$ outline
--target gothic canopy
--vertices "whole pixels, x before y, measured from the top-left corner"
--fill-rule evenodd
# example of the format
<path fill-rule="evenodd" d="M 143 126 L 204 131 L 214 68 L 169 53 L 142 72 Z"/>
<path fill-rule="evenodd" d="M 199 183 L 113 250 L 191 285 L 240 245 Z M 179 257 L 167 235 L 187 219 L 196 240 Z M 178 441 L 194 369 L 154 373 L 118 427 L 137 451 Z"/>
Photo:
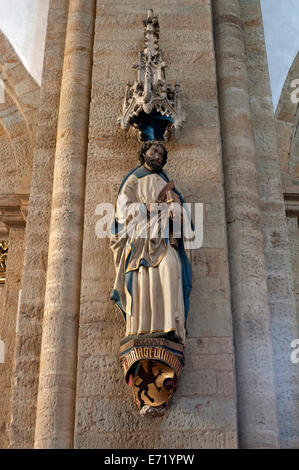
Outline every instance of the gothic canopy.
<path fill-rule="evenodd" d="M 138 61 L 133 64 L 133 68 L 137 70 L 137 77 L 133 84 L 128 82 L 125 93 L 122 116 L 118 120 L 118 122 L 124 130 L 128 130 L 131 125 L 138 130 L 138 136 L 140 141 L 149 141 L 153 140 L 162 141 L 166 141 L 170 138 L 172 131 L 181 128 L 185 117 L 181 107 L 180 87 L 177 83 L 172 87 L 166 80 L 166 76 L 165 72 L 166 64 L 162 56 L 162 52 L 159 47 L 159 23 L 156 15 L 155 17 L 151 8 L 148 12 L 148 17 L 143 21 L 145 30 L 144 32 L 145 42 L 144 50 L 138 52 Z"/>

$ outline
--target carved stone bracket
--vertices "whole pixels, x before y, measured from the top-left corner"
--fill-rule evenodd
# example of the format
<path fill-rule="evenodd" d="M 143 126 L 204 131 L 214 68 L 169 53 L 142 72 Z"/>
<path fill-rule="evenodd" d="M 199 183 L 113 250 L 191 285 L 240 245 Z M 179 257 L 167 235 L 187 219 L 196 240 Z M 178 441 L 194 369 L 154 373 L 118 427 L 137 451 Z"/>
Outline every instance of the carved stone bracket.
<path fill-rule="evenodd" d="M 141 415 L 146 416 L 158 417 L 163 416 L 171 400 L 176 389 L 177 383 L 184 364 L 184 348 L 182 344 L 169 340 L 170 339 L 148 337 L 144 336 L 126 341 L 121 345 L 120 352 L 122 368 L 128 385 L 131 386 L 136 403 L 140 410 Z"/>
<path fill-rule="evenodd" d="M 166 64 L 162 56 L 162 52 L 159 47 L 159 24 L 157 16 L 154 16 L 153 10 L 149 9 L 147 18 L 144 22 L 145 32 L 145 46 L 143 51 L 139 51 L 138 57 L 138 61 L 133 64 L 133 68 L 137 70 L 137 78 L 132 85 L 128 81 L 125 93 L 122 116 L 117 120 L 123 130 L 128 130 L 131 125 L 138 130 L 140 141 L 147 140 L 169 140 L 172 131 L 181 128 L 185 117 L 181 107 L 180 85 L 176 84 L 173 88 L 166 80 L 166 76 L 165 72 Z"/>

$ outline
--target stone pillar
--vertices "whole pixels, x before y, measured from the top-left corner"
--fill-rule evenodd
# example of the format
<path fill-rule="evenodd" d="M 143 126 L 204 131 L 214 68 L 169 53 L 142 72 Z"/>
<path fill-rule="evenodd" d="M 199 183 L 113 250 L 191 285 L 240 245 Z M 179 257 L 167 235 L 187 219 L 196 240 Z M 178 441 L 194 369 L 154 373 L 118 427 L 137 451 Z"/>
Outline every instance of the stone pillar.
<path fill-rule="evenodd" d="M 264 239 L 262 230 L 255 147 L 249 97 L 248 76 L 239 0 L 214 0 L 213 5 L 215 44 L 222 139 L 228 235 L 228 241 L 232 302 L 238 402 L 239 438 L 240 448 L 274 448 L 279 447 L 276 403 L 268 301 L 267 280 L 264 255 Z"/>
<path fill-rule="evenodd" d="M 9 431 L 10 448 L 32 448 L 34 444 L 34 438 L 40 357 L 40 350 L 44 305 L 51 208 L 51 204 L 58 115 L 65 42 L 68 8 L 68 0 L 50 0 L 49 8 L 42 83 L 40 95 L 39 120 L 34 156 L 29 208 L 26 226 L 26 237 L 23 280 L 18 319 L 19 329 L 17 335 L 14 365 L 11 410 L 11 419 Z"/>
<path fill-rule="evenodd" d="M 273 109 L 267 58 L 264 36 L 262 15 L 260 5 L 260 0 L 253 0 L 249 3 L 245 0 L 241 0 L 241 10 L 250 86 L 250 100 L 257 157 L 257 164 L 259 188 L 261 203 L 262 224 L 265 240 L 265 261 L 267 273 L 269 306 L 270 310 L 273 350 L 280 442 L 281 448 L 299 448 L 299 367 L 290 360 L 291 342 L 298 337 L 296 332 L 297 328 L 296 309 L 293 287 L 293 278 L 284 199 L 282 189 L 276 132 Z"/>
<path fill-rule="evenodd" d="M 78 323 L 80 290 L 82 240 L 85 184 L 85 170 L 87 149 L 93 38 L 96 0 L 70 0 L 60 100 L 54 173 L 48 261 L 42 341 L 35 438 L 35 448 L 71 448 L 73 444 L 76 376 Z"/>

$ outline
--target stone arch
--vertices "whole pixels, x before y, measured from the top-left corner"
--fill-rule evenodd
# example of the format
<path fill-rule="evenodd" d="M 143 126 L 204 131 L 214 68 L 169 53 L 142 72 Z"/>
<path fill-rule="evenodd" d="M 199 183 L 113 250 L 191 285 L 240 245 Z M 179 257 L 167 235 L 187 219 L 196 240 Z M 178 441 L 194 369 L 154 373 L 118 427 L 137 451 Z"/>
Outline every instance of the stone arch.
<path fill-rule="evenodd" d="M 294 79 L 299 79 L 299 51 L 295 58 L 289 71 L 282 90 L 280 98 L 275 115 L 276 119 L 282 121 L 287 122 L 292 124 L 294 123 L 298 108 L 298 103 L 293 103 L 291 99 L 291 93 L 295 90 L 290 86 Z"/>
<path fill-rule="evenodd" d="M 297 314 L 299 313 L 299 258 L 298 251 L 299 233 L 298 229 L 299 225 L 299 104 L 291 100 L 291 95 L 295 88 L 291 86 L 293 81 L 299 79 L 299 54 L 298 52 L 288 73 L 280 98 L 275 115 L 276 119 L 276 125 L 280 158 L 281 175 L 285 204 L 287 225 L 292 267 L 292 273 Z"/>
<path fill-rule="evenodd" d="M 9 230 L 10 223 L 24 224 L 26 215 L 30 191 L 33 157 L 35 145 L 35 138 L 38 122 L 38 115 L 40 87 L 23 65 L 14 49 L 4 34 L 0 31 L 0 78 L 3 91 L 0 107 L 0 225 L 4 223 Z"/>
<path fill-rule="evenodd" d="M 4 83 L 6 93 L 9 95 L 23 116 L 29 131 L 34 138 L 37 125 L 37 118 L 39 103 L 40 91 L 40 87 L 24 66 L 14 49 L 5 35 L 0 30 L 0 71 L 2 80 Z"/>

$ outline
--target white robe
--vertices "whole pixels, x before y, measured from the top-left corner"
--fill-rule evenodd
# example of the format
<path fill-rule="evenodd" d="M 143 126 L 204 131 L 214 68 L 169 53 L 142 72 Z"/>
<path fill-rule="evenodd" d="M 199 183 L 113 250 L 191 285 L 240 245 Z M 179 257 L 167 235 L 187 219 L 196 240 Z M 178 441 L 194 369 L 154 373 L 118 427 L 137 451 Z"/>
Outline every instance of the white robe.
<path fill-rule="evenodd" d="M 184 344 L 185 340 L 184 315 L 184 304 L 182 287 L 181 266 L 181 262 L 178 254 L 174 248 L 168 242 L 166 254 L 160 263 L 157 267 L 149 267 L 141 266 L 138 270 L 133 272 L 133 300 L 132 315 L 127 315 L 126 322 L 126 335 L 135 335 L 149 333 L 174 331 Z"/>
<path fill-rule="evenodd" d="M 126 335 L 137 335 L 149 333 L 174 331 L 183 343 L 185 342 L 185 317 L 180 256 L 176 250 L 169 242 L 166 244 L 163 238 L 156 240 L 141 239 L 135 241 L 128 237 L 124 239 L 118 239 L 112 236 L 111 241 L 111 248 L 114 253 L 116 275 L 114 290 L 119 297 L 119 305 L 125 314 L 126 320 Z M 132 173 L 127 179 L 119 192 L 119 196 L 125 196 L 128 203 L 135 202 L 146 204 L 152 202 L 156 202 L 159 195 L 166 182 L 158 173 L 151 173 L 139 178 Z M 128 217 L 121 208 L 117 206 L 116 219 L 119 223 L 124 223 Z M 130 293 L 127 287 L 125 277 L 127 272 L 132 272 Z M 146 261 L 148 266 L 140 265 L 142 259 Z M 125 264 L 129 258 L 129 264 Z"/>

